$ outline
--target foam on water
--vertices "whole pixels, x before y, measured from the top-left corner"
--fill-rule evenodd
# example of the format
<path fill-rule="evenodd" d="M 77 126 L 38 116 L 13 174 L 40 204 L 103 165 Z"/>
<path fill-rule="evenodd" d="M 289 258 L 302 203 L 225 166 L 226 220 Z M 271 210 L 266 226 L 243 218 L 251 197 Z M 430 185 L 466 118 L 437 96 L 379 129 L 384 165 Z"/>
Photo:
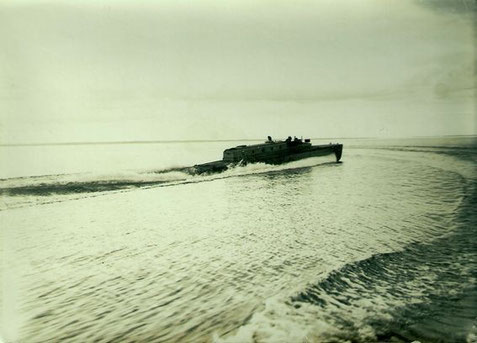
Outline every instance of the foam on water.
<path fill-rule="evenodd" d="M 2 199 L 0 206 L 0 211 L 11 208 L 63 201 L 98 195 L 99 193 L 147 187 L 170 186 L 182 184 L 211 181 L 226 178 L 304 168 L 325 163 L 323 158 L 311 158 L 281 165 L 272 165 L 261 163 L 231 166 L 225 172 L 212 174 L 194 175 L 192 167 L 175 167 L 158 170 L 138 171 L 126 171 L 114 173 L 85 173 L 50 175 L 2 179 L 0 183 L 0 195 Z"/>
<path fill-rule="evenodd" d="M 429 147 L 369 147 L 345 150 L 343 163 L 324 163 L 320 157 L 277 166 L 257 164 L 231 168 L 221 174 L 191 175 L 182 167 L 121 173 L 86 173 L 1 180 L 2 197 L 22 208 L 1 211 L 2 235 L 1 255 L 5 257 L 2 283 L 14 285 L 7 298 L 0 298 L 13 315 L 2 319 L 0 326 L 10 341 L 123 341 L 271 342 L 398 341 L 472 341 L 475 337 L 476 282 L 475 215 L 476 194 L 475 155 L 471 149 L 453 150 Z M 15 186 L 26 192 L 14 194 Z"/>
<path fill-rule="evenodd" d="M 474 342 L 477 331 L 477 252 L 472 244 L 477 234 L 475 206 L 477 202 L 477 176 L 475 168 L 475 156 L 463 155 L 458 149 L 441 149 L 432 147 L 418 148 L 399 148 L 388 149 L 406 153 L 389 155 L 384 151 L 381 157 L 422 164 L 427 168 L 436 168 L 457 176 L 461 183 L 461 196 L 453 199 L 448 205 L 454 204 L 452 215 L 443 222 L 441 217 L 434 225 L 447 228 L 443 235 L 428 243 L 411 243 L 399 251 L 372 255 L 368 258 L 347 264 L 326 274 L 318 281 L 288 295 L 276 296 L 266 299 L 264 308 L 253 315 L 233 335 L 213 337 L 216 342 L 326 342 L 412 341 L 423 339 L 433 341 Z M 440 154 L 449 154 L 444 161 L 422 153 L 431 151 Z M 455 195 L 456 183 L 438 184 L 447 188 Z"/>

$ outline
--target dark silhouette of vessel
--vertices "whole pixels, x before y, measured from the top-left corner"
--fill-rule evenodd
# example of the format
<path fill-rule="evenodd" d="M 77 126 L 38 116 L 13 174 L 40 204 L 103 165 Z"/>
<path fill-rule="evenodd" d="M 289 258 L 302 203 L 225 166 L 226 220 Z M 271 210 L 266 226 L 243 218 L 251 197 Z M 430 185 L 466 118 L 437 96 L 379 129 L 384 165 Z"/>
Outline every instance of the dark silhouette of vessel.
<path fill-rule="evenodd" d="M 336 162 L 340 161 L 342 154 L 343 144 L 312 145 L 309 139 L 301 139 L 288 137 L 285 141 L 275 141 L 268 135 L 268 139 L 265 143 L 252 145 L 241 145 L 224 150 L 222 160 L 215 161 L 194 166 L 194 172 L 199 174 L 221 172 L 226 170 L 231 166 L 261 162 L 269 164 L 280 164 L 307 158 L 334 154 L 336 158 Z"/>

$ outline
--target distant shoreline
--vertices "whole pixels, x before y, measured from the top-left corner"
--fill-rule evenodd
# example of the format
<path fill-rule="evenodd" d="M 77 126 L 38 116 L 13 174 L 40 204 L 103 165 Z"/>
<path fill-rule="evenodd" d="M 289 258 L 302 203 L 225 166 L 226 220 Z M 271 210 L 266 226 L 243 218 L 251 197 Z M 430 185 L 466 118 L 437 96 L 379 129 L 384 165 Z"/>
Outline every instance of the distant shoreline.
<path fill-rule="evenodd" d="M 185 143 L 198 143 L 243 142 L 253 142 L 262 141 L 265 139 L 261 138 L 262 139 L 228 139 L 206 140 L 154 140 L 132 141 L 108 141 L 86 142 L 62 142 L 40 143 L 14 143 L 0 144 L 0 147 L 11 147 L 34 146 L 65 146 L 88 145 L 115 145 L 138 144 L 163 144 L 168 143 L 172 144 Z M 405 139 L 421 139 L 444 138 L 452 138 L 477 137 L 474 133 L 473 135 L 453 135 L 431 136 L 392 137 L 328 137 L 310 138 L 313 140 L 334 140 L 338 139 L 351 140 L 382 140 Z"/>

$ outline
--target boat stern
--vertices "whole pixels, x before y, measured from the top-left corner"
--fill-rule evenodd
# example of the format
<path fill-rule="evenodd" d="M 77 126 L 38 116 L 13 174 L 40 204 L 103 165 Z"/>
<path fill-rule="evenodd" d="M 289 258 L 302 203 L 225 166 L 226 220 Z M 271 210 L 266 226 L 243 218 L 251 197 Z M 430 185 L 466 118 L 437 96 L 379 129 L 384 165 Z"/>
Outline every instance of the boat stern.
<path fill-rule="evenodd" d="M 335 144 L 334 147 L 334 151 L 336 158 L 336 162 L 339 162 L 342 156 L 343 144 Z"/>

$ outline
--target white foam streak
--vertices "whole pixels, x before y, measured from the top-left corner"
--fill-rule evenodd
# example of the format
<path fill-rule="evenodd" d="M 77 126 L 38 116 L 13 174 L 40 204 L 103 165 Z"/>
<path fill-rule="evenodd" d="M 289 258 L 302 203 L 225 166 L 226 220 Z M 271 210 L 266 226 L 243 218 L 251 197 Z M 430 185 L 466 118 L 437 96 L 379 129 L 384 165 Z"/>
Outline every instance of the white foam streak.
<path fill-rule="evenodd" d="M 254 314 L 248 323 L 238 329 L 236 333 L 230 336 L 221 338 L 215 338 L 216 343 L 268 342 L 314 342 L 321 336 L 326 333 L 328 334 L 339 333 L 339 328 L 333 327 L 328 321 L 320 320 L 315 306 L 304 304 L 300 310 L 288 305 L 280 297 L 276 296 L 266 300 L 264 310 Z M 307 307 L 307 312 L 303 311 L 304 307 Z"/>
<path fill-rule="evenodd" d="M 328 160 L 321 157 L 319 158 L 311 158 L 280 165 L 271 165 L 263 163 L 257 163 L 233 166 L 221 173 L 205 175 L 190 175 L 182 168 L 175 168 L 153 171 L 123 171 L 115 173 L 86 173 L 70 174 L 50 175 L 22 178 L 15 178 L 5 179 L 0 181 L 0 188 L 33 187 L 37 186 L 60 185 L 64 185 L 73 183 L 84 184 L 88 183 L 127 182 L 131 183 L 164 182 L 171 182 L 175 183 L 208 181 L 230 177 L 280 171 L 315 166 Z"/>
<path fill-rule="evenodd" d="M 36 177 L 7 179 L 0 181 L 0 188 L 30 187 L 54 185 L 64 185 L 73 183 L 84 184 L 88 183 L 127 182 L 133 183 L 158 182 L 166 182 L 184 180 L 190 176 L 186 173 L 179 171 L 173 171 L 157 173 L 158 172 L 147 172 L 125 171 L 112 174 L 96 173 L 69 174 L 59 175 L 49 175 Z"/>

